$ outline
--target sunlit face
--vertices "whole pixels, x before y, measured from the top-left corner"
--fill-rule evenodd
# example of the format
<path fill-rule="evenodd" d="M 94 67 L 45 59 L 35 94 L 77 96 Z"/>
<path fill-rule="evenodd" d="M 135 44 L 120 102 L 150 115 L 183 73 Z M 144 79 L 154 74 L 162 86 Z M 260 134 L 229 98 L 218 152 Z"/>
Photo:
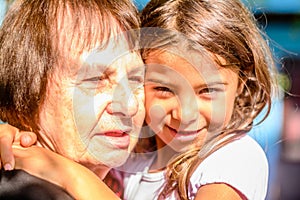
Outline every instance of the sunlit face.
<path fill-rule="evenodd" d="M 178 152 L 182 151 L 195 141 L 201 143 L 208 133 L 218 130 L 228 124 L 232 114 L 238 87 L 238 75 L 231 70 L 219 67 L 210 58 L 202 56 L 196 53 L 190 57 L 194 59 L 186 59 L 168 52 L 156 52 L 149 55 L 145 61 L 147 65 L 145 77 L 145 89 L 146 99 L 145 103 L 146 111 L 146 122 L 155 132 L 162 142 L 158 148 L 161 148 L 167 144 L 174 150 Z"/>
<path fill-rule="evenodd" d="M 80 69 L 76 69 L 74 73 L 68 73 L 64 71 L 56 71 L 48 86 L 47 97 L 40 115 L 41 127 L 42 145 L 48 147 L 58 153 L 88 166 L 102 164 L 111 167 L 119 166 L 125 162 L 130 152 L 136 143 L 145 116 L 144 103 L 144 65 L 139 54 L 129 50 L 125 39 L 120 39 L 117 44 L 114 40 L 111 40 L 106 48 L 101 50 L 94 50 L 87 52 L 83 52 L 78 60 L 80 64 Z"/>

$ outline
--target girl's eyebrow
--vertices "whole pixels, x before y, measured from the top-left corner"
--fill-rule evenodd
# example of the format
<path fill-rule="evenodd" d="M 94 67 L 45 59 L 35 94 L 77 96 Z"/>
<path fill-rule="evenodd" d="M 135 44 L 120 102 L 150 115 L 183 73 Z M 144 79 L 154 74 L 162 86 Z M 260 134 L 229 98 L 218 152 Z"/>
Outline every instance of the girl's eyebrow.
<path fill-rule="evenodd" d="M 174 88 L 177 87 L 176 85 L 161 79 L 150 78 L 146 78 L 145 81 L 145 83 L 150 82 L 156 83 L 167 86 Z"/>
<path fill-rule="evenodd" d="M 211 87 L 217 85 L 228 85 L 228 83 L 227 82 L 215 81 L 211 81 L 213 82 L 205 83 L 201 83 L 194 86 L 194 88 L 200 88 Z M 167 82 L 164 80 L 152 78 L 148 78 L 150 79 L 146 79 L 145 82 L 152 82 L 157 83 L 163 85 L 164 85 L 175 88 L 179 86 L 174 84 L 173 84 L 169 82 Z"/>

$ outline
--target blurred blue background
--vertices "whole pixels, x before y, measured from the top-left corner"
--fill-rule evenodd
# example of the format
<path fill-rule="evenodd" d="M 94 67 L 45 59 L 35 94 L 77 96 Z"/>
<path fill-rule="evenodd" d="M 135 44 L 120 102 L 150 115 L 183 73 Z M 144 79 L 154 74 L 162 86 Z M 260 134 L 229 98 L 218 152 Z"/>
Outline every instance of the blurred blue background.
<path fill-rule="evenodd" d="M 279 78 L 282 89 L 279 96 L 274 97 L 273 107 L 269 116 L 263 123 L 254 127 L 250 134 L 254 138 L 258 141 L 266 153 L 269 161 L 270 170 L 269 189 L 267 199 L 272 200 L 286 199 L 287 200 L 300 199 L 300 192 L 299 188 L 300 182 L 300 111 L 299 107 L 300 103 L 299 97 L 300 93 L 300 0 L 242 0 L 245 4 L 254 14 L 260 23 L 262 28 L 268 35 L 271 48 L 273 50 L 277 65 L 280 74 Z M 12 2 L 7 0 L 0 0 L 0 25 L 8 7 L 7 2 Z M 139 10 L 142 10 L 149 0 L 133 0 Z M 256 121 L 260 120 L 261 116 L 259 116 Z"/>
<path fill-rule="evenodd" d="M 5 14 L 6 9 L 6 5 L 5 0 L 0 0 L 0 25 L 2 22 L 3 18 Z"/>
<path fill-rule="evenodd" d="M 270 45 L 274 53 L 280 74 L 279 79 L 282 90 L 282 94 L 278 98 L 274 98 L 273 108 L 267 120 L 252 130 L 250 134 L 260 143 L 265 150 L 268 157 L 270 168 L 269 189 L 267 199 L 273 200 L 277 200 L 281 199 L 292 200 L 300 199 L 300 191 L 299 189 L 300 181 L 300 111 L 298 108 L 300 104 L 299 98 L 300 92 L 300 56 L 300 0 L 259 0 L 253 1 L 249 0 L 244 2 L 253 12 L 261 24 L 270 39 Z"/>

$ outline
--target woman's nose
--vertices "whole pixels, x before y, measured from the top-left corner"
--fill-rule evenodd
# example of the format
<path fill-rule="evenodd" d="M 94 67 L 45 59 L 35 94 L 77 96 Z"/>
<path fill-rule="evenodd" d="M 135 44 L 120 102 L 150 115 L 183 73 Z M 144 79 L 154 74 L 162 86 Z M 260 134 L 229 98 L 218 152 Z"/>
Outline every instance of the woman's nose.
<path fill-rule="evenodd" d="M 137 113 L 139 105 L 137 98 L 128 83 L 129 82 L 125 80 L 121 82 L 115 87 L 115 88 L 112 94 L 112 99 L 111 103 L 107 106 L 108 113 L 122 116 L 127 117 L 133 117 Z"/>

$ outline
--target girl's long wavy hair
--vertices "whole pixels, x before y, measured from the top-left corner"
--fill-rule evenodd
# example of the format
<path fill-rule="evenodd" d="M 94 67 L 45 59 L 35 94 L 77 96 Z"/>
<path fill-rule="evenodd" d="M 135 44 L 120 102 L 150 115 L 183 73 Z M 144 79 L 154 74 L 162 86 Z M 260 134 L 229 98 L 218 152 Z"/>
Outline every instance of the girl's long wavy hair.
<path fill-rule="evenodd" d="M 145 8 L 141 14 L 142 31 L 141 36 L 142 56 L 145 61 L 150 52 L 178 48 L 184 48 L 184 51 L 196 51 L 200 54 L 208 54 L 220 66 L 232 69 L 238 73 L 240 82 L 243 86 L 242 92 L 236 97 L 234 110 L 230 121 L 225 128 L 218 132 L 209 134 L 203 145 L 199 146 L 195 144 L 189 151 L 182 153 L 170 161 L 167 167 L 166 180 L 165 186 L 159 197 L 163 199 L 174 190 L 181 199 L 188 199 L 188 190 L 189 180 L 195 169 L 205 158 L 218 149 L 243 135 L 252 128 L 254 119 L 267 105 L 267 110 L 265 117 L 269 114 L 271 103 L 271 91 L 276 84 L 272 76 L 271 70 L 275 72 L 275 68 L 273 58 L 267 42 L 267 38 L 260 29 L 254 17 L 249 10 L 245 8 L 240 1 L 234 0 L 152 0 Z M 226 60 L 225 65 L 220 62 L 220 57 Z M 184 39 L 185 45 L 180 45 Z"/>

